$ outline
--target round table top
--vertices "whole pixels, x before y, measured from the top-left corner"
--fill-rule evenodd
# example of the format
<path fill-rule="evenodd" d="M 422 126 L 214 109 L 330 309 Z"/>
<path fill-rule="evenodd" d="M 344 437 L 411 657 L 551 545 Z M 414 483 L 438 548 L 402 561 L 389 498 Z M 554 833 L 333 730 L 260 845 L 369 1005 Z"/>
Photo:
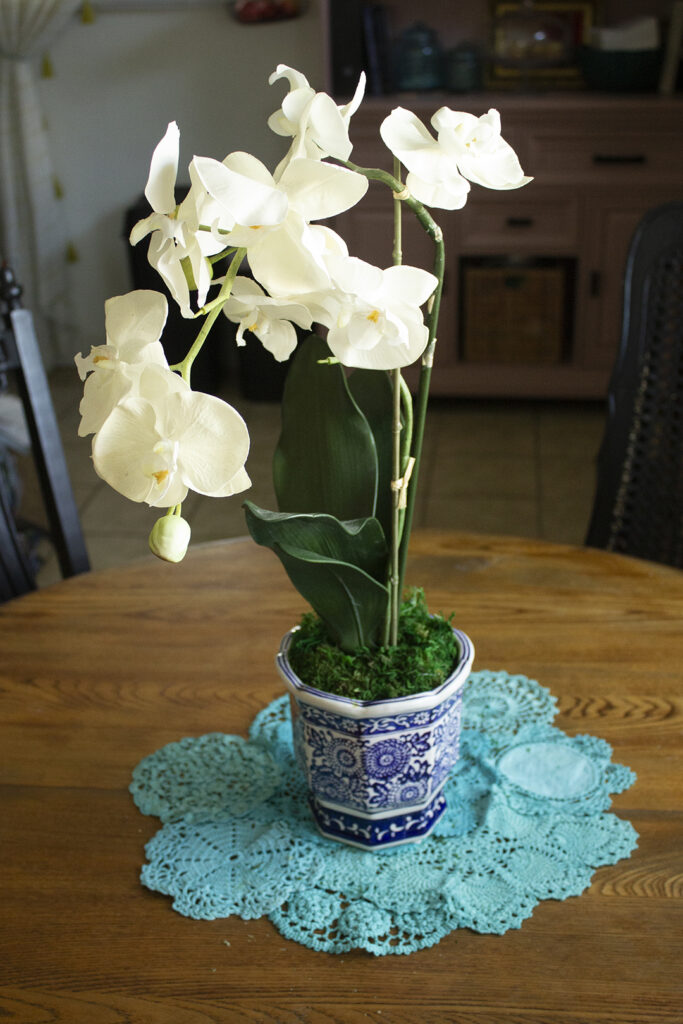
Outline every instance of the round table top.
<path fill-rule="evenodd" d="M 457 930 L 432 948 L 404 957 L 375 958 L 360 951 L 339 957 L 311 951 L 280 936 L 267 919 L 194 921 L 173 912 L 169 899 L 144 889 L 138 880 L 146 843 L 159 821 L 139 814 L 128 792 L 131 771 L 141 758 L 174 739 L 216 731 L 244 734 L 256 712 L 283 691 L 272 662 L 281 637 L 306 608 L 273 555 L 246 538 L 196 547 L 179 567 L 149 560 L 68 580 L 0 607 L 0 725 L 4 925 L 0 961 L 0 1008 L 11 1020 L 98 1024 L 126 1020 L 174 1024 L 233 1021 L 323 1024 L 350 1022 L 514 1024 L 661 1024 L 683 1020 L 681 969 L 682 825 L 683 573 L 603 552 L 512 538 L 417 532 L 413 538 L 407 583 L 423 586 L 431 609 L 454 616 L 476 645 L 475 669 L 502 669 L 536 678 L 559 698 L 558 725 L 569 734 L 588 732 L 608 740 L 618 760 L 638 773 L 636 786 L 614 798 L 613 808 L 640 832 L 639 846 L 630 859 L 597 870 L 589 891 L 567 902 L 542 902 L 520 930 L 498 937 Z"/>

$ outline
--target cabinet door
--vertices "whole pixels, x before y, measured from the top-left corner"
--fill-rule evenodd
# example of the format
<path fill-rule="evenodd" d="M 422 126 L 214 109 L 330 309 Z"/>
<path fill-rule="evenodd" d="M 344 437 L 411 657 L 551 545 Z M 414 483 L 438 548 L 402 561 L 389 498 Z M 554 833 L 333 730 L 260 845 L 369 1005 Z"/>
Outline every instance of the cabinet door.
<path fill-rule="evenodd" d="M 579 299 L 580 314 L 575 349 L 576 361 L 588 369 L 610 369 L 614 362 L 621 334 L 623 314 L 623 294 L 625 270 L 629 247 L 637 225 L 647 211 L 665 202 L 683 198 L 683 187 L 668 190 L 656 189 L 622 192 L 595 190 L 587 196 L 584 211 L 585 236 L 587 241 L 585 259 L 582 269 L 581 293 Z"/>

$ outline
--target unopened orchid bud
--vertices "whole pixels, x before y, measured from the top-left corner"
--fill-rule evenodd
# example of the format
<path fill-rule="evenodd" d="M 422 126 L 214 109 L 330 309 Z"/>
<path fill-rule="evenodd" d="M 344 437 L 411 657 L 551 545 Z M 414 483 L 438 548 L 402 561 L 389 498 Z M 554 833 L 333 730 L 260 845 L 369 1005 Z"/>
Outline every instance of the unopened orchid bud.
<path fill-rule="evenodd" d="M 187 551 L 191 535 L 191 529 L 189 523 L 181 517 L 176 515 L 166 515 L 157 520 L 149 536 L 149 547 L 156 556 L 164 560 L 175 563 L 182 561 Z"/>

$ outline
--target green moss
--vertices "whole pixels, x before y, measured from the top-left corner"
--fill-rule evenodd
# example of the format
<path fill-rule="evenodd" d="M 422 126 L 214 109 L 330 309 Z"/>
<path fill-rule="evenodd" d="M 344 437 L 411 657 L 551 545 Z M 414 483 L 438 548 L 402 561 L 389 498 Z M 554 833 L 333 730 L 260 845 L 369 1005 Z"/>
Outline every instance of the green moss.
<path fill-rule="evenodd" d="M 394 698 L 428 691 L 437 687 L 450 675 L 459 655 L 459 646 L 452 632 L 451 616 L 448 620 L 439 615 L 429 616 L 423 591 L 415 589 L 401 606 L 398 641 L 395 647 L 361 648 L 352 653 L 344 652 L 331 642 L 320 619 L 313 613 L 305 614 L 290 646 L 289 657 L 291 666 L 302 681 L 317 689 L 356 700 L 373 700 Z"/>

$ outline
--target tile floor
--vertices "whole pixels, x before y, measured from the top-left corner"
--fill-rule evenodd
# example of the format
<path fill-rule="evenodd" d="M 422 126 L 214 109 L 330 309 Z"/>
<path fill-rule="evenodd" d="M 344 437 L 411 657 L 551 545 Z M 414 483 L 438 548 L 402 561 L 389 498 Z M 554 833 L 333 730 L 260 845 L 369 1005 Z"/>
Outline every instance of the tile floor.
<path fill-rule="evenodd" d="M 416 526 L 458 529 L 532 537 L 582 544 L 592 503 L 596 455 L 602 434 L 605 411 L 602 403 L 433 400 L 429 412 Z M 158 513 L 120 497 L 96 476 L 90 462 L 90 440 L 77 437 L 78 414 L 81 386 L 74 371 L 64 366 L 51 374 L 50 384 L 93 569 L 148 556 L 146 538 Z M 252 453 L 247 467 L 254 485 L 248 497 L 264 507 L 275 508 L 270 477 L 270 460 L 279 429 L 279 404 L 246 400 L 228 387 L 226 396 L 240 409 L 251 429 Z M 196 542 L 241 535 L 246 532 L 239 498 L 218 500 L 191 495 L 184 507 Z M 29 518 L 41 522 L 42 511 L 28 456 L 21 459 L 22 474 L 26 480 L 22 512 Z M 47 549 L 38 582 L 43 585 L 59 577 L 55 558 Z"/>

